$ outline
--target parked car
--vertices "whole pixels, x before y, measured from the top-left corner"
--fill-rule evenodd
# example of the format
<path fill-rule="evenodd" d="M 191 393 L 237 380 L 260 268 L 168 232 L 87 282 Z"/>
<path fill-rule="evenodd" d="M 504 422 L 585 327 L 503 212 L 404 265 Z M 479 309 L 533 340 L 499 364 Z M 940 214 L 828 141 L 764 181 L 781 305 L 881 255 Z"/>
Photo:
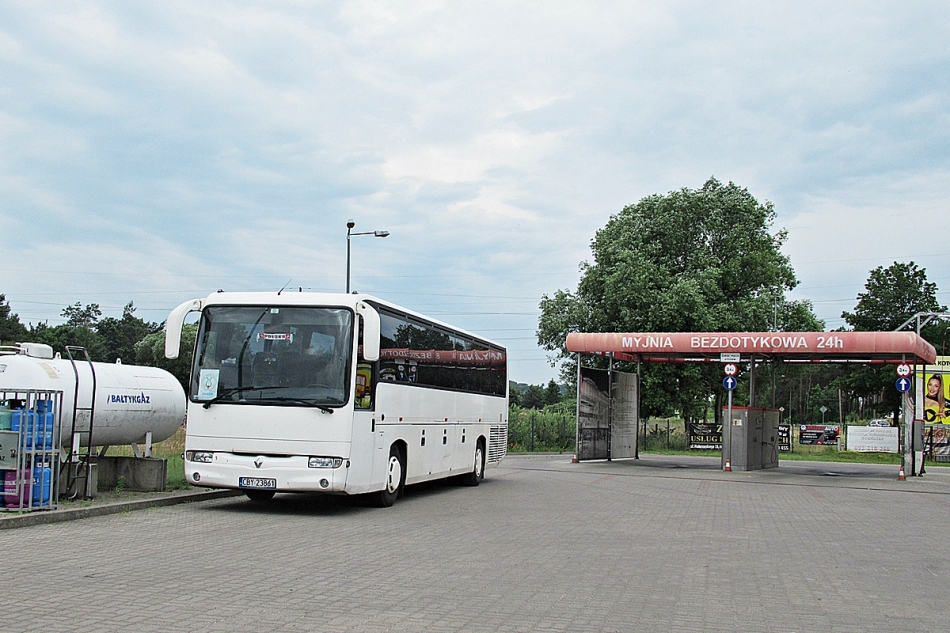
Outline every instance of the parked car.
<path fill-rule="evenodd" d="M 890 427 L 891 425 L 890 421 L 886 419 L 872 419 L 868 424 L 868 426 L 875 427 Z"/>

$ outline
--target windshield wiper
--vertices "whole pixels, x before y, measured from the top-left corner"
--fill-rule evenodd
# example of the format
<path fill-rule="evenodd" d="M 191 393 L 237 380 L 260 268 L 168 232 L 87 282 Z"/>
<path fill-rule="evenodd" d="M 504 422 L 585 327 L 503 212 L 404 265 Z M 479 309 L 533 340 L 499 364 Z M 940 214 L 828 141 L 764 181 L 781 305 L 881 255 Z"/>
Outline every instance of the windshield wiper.
<path fill-rule="evenodd" d="M 280 402 L 286 402 L 293 403 L 320 409 L 322 412 L 331 414 L 334 413 L 334 409 L 326 405 L 317 403 L 310 399 L 306 399 L 294 397 L 272 397 L 270 398 L 264 398 L 254 401 L 262 404 Z"/>
<path fill-rule="evenodd" d="M 235 387 L 226 389 L 213 398 L 207 401 L 202 405 L 204 409 L 208 409 L 211 405 L 221 401 L 230 396 L 235 394 L 253 390 L 264 390 L 286 388 L 279 386 L 244 386 L 240 387 Z"/>

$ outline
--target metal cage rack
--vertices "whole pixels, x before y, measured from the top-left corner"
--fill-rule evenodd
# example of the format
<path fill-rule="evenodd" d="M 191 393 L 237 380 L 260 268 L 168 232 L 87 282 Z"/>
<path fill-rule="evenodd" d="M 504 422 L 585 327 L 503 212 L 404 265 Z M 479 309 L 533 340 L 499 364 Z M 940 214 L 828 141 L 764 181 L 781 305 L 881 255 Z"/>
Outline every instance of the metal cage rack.
<path fill-rule="evenodd" d="M 59 496 L 59 482 L 61 449 L 60 428 L 63 399 L 63 391 L 0 389 L 0 478 L 3 486 L 0 497 L 0 511 L 19 512 L 56 509 Z"/>

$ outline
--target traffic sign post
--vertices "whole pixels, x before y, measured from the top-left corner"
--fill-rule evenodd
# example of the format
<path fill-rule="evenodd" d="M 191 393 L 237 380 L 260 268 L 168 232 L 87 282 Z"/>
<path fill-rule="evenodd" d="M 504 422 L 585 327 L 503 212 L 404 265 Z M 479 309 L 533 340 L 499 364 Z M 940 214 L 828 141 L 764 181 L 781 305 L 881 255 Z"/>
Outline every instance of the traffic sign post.
<path fill-rule="evenodd" d="M 924 461 L 924 421 L 921 417 L 923 396 L 920 383 L 915 386 L 914 373 L 910 364 L 903 362 L 896 367 L 896 373 L 898 377 L 895 382 L 895 388 L 901 394 L 903 413 L 904 443 L 900 474 L 899 479 L 905 479 L 905 469 L 911 477 L 925 474 Z M 915 405 L 912 393 L 916 388 L 917 400 Z"/>
<path fill-rule="evenodd" d="M 722 437 L 723 441 L 723 456 L 725 460 L 726 470 L 731 471 L 731 456 L 732 432 L 732 408 L 733 392 L 737 385 L 737 380 L 732 374 L 726 376 L 723 380 L 723 386 L 727 391 L 727 419 L 723 425 L 723 433 Z M 726 373 L 729 374 L 729 364 L 726 367 Z"/>

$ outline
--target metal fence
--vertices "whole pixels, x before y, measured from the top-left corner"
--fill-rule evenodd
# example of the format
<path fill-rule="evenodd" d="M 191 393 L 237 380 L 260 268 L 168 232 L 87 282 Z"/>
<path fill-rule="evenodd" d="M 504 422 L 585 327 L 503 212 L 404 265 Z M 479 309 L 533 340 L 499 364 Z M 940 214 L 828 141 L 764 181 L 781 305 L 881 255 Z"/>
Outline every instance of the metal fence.
<path fill-rule="evenodd" d="M 509 450 L 518 452 L 553 451 L 562 452 L 573 451 L 575 446 L 576 432 L 576 418 L 575 414 L 553 413 L 536 410 L 527 410 L 515 409 L 510 412 L 508 437 L 509 445 Z"/>
<path fill-rule="evenodd" d="M 569 452 L 575 450 L 576 430 L 576 414 L 556 413 L 527 409 L 511 409 L 509 417 L 509 450 L 516 452 Z M 687 438 L 682 420 L 668 419 L 651 419 L 642 421 L 639 427 L 639 440 L 640 450 L 685 450 L 687 446 Z"/>
<path fill-rule="evenodd" d="M 686 450 L 688 446 L 688 439 L 685 430 L 685 425 L 682 420 L 664 419 L 643 419 L 640 425 L 640 450 Z"/>

